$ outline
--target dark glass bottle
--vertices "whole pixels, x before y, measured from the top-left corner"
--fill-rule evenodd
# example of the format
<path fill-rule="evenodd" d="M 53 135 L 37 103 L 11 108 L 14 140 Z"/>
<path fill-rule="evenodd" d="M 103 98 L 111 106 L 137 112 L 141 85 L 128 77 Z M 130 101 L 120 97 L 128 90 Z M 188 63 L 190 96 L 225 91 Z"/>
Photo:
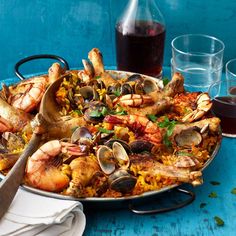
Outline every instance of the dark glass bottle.
<path fill-rule="evenodd" d="M 165 33 L 166 32 L 164 19 L 155 2 L 155 0 L 130 0 L 122 15 L 117 21 L 115 30 L 116 32 L 116 47 L 117 69 L 120 70 L 135 72 L 150 75 L 156 77 L 161 77 L 164 51 Z"/>

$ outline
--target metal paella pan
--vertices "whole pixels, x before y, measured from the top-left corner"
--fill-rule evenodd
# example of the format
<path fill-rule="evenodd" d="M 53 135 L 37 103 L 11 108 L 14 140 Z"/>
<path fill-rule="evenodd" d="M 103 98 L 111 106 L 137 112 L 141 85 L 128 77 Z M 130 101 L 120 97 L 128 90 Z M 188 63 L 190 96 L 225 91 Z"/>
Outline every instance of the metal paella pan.
<path fill-rule="evenodd" d="M 172 207 L 154 211 L 159 212 L 179 208 L 194 200 L 194 194 L 179 188 L 183 183 L 189 183 L 197 185 L 202 183 L 201 173 L 210 163 L 216 155 L 220 146 L 221 137 L 219 124 L 219 120 L 210 114 L 211 103 L 206 94 L 198 93 L 192 94 L 183 92 L 183 81 L 181 75 L 176 75 L 165 87 L 162 81 L 146 76 L 128 72 L 104 70 L 100 54 L 91 57 L 92 49 L 89 55 L 92 66 L 87 61 L 83 61 L 85 69 L 80 71 L 74 70 L 69 70 L 68 65 L 65 66 L 66 71 L 50 85 L 40 100 L 40 106 L 39 113 L 43 116 L 44 124 L 37 125 L 37 130 L 42 130 L 42 144 L 52 139 L 63 139 L 66 144 L 67 152 L 73 146 L 73 154 L 65 157 L 65 152 L 61 155 L 49 164 L 54 166 L 63 165 L 67 166 L 63 170 L 63 181 L 70 179 L 64 175 L 69 175 L 71 179 L 61 189 L 53 189 L 50 193 L 50 186 L 42 186 L 41 180 L 37 183 L 37 175 L 30 169 L 33 165 L 35 156 L 29 158 L 26 168 L 26 184 L 21 185 L 24 189 L 41 195 L 70 200 L 78 200 L 88 205 L 96 204 L 101 206 L 106 205 L 119 205 L 125 203 L 137 202 L 151 198 L 174 189 L 181 193 L 188 194 L 190 198 Z M 92 172 L 99 172 L 96 178 L 96 186 L 102 187 L 95 190 L 95 185 L 88 186 L 94 181 L 94 177 L 90 179 L 83 186 L 83 194 L 78 194 L 77 190 L 81 187 L 81 183 L 76 185 L 75 175 L 80 176 L 88 174 L 82 171 L 82 165 L 88 173 L 91 167 Z M 74 173 L 72 168 L 74 161 L 86 155 L 91 157 L 86 159 L 87 164 L 92 160 L 91 165 L 78 164 L 79 168 Z M 69 116 L 84 122 L 71 126 L 71 119 L 68 123 Z M 80 82 L 70 87 L 79 77 Z M 21 63 L 18 63 L 16 72 L 21 75 L 18 69 Z M 157 176 L 162 185 L 157 185 Z M 53 171 L 52 179 L 58 173 Z M 153 211 L 146 211 L 140 213 L 153 213 Z M 68 87 L 72 92 L 67 94 Z M 134 189 L 139 185 L 141 186 L 138 190 Z M 150 183 L 147 189 L 145 183 Z M 106 106 L 99 106 L 105 102 Z M 136 214 L 141 212 L 133 210 Z M 24 59 L 23 63 L 29 60 Z"/>

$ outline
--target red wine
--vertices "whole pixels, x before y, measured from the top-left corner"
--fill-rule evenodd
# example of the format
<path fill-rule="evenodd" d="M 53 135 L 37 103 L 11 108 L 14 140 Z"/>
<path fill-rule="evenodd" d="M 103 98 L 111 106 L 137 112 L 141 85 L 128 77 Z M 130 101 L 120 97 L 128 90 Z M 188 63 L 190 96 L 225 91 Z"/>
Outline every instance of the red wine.
<path fill-rule="evenodd" d="M 217 97 L 213 99 L 213 104 L 212 109 L 215 115 L 221 119 L 221 125 L 223 133 L 230 134 L 236 134 L 236 98 L 225 96 L 227 97 Z"/>
<path fill-rule="evenodd" d="M 164 52 L 165 30 L 164 26 L 159 23 L 154 22 L 142 21 L 136 21 L 133 28 L 124 29 L 129 33 L 124 34 L 121 32 L 124 32 L 123 28 L 122 23 L 118 23 L 116 27 L 116 46 L 117 66 L 118 70 L 121 70 L 135 72 L 145 74 L 152 76 L 159 76 L 162 70 L 163 56 Z"/>

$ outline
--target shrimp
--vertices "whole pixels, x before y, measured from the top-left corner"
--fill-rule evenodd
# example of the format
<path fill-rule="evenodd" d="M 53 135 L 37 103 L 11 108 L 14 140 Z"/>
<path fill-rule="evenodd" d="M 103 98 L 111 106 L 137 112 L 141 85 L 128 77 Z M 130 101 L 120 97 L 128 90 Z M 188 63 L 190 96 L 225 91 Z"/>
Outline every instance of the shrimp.
<path fill-rule="evenodd" d="M 29 125 L 30 122 L 32 117 L 28 114 L 23 111 L 17 109 L 10 105 L 4 100 L 0 97 L 0 132 L 4 132 L 8 131 L 15 132 L 22 131 L 25 126 Z"/>
<path fill-rule="evenodd" d="M 138 136 L 142 136 L 151 142 L 158 144 L 160 144 L 162 140 L 162 135 L 158 126 L 148 119 L 147 117 L 138 115 L 109 115 L 105 117 L 104 121 L 109 123 L 116 124 L 124 124 L 129 126 Z"/>
<path fill-rule="evenodd" d="M 75 144 L 68 143 L 57 140 L 52 140 L 42 145 L 33 155 L 29 157 L 26 167 L 25 174 L 26 183 L 33 187 L 44 190 L 54 192 L 59 192 L 65 188 L 69 185 L 70 179 L 66 172 L 63 168 L 62 161 L 58 155 L 62 153 L 69 155 L 77 155 L 75 156 L 85 155 L 81 151 L 79 147 Z"/>
<path fill-rule="evenodd" d="M 124 95 L 114 99 L 113 103 L 115 104 L 119 103 L 121 105 L 134 107 L 138 107 L 144 105 L 148 105 L 153 104 L 153 100 L 152 99 L 149 95 L 131 94 L 128 94 Z"/>
<path fill-rule="evenodd" d="M 124 110 L 130 114 L 140 115 L 145 116 L 149 114 L 149 115 L 151 114 L 156 115 L 164 111 L 165 110 L 169 109 L 173 103 L 171 98 L 167 97 L 166 97 L 154 103 L 154 104 L 142 107 L 137 107 L 123 106 Z"/>
<path fill-rule="evenodd" d="M 196 109 L 186 115 L 182 118 L 182 122 L 191 122 L 197 120 L 201 118 L 211 109 L 212 105 L 211 99 L 207 93 L 201 93 L 201 94 L 197 96 L 196 103 L 197 106 Z"/>
<path fill-rule="evenodd" d="M 49 71 L 49 75 L 47 76 L 37 76 L 27 80 L 21 82 L 13 86 L 8 87 L 5 85 L 3 85 L 2 95 L 9 104 L 18 109 L 20 109 L 26 112 L 30 112 L 35 109 L 40 102 L 45 92 L 48 85 L 58 79 L 61 73 L 62 73 L 62 69 L 59 63 L 55 63 L 50 67 Z"/>

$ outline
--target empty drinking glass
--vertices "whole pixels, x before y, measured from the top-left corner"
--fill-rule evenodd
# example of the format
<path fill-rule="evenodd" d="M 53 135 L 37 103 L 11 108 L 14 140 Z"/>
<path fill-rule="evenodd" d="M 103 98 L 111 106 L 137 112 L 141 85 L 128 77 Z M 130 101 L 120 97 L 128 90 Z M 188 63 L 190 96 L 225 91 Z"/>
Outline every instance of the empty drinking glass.
<path fill-rule="evenodd" d="M 207 91 L 209 87 L 212 83 L 220 80 L 223 66 L 223 61 L 224 43 L 218 39 L 214 37 L 206 35 L 198 34 L 188 34 L 186 35 L 178 36 L 171 42 L 172 48 L 172 57 L 171 62 L 172 74 L 175 72 L 180 72 L 184 76 L 185 80 L 184 84 L 187 90 L 191 92 L 198 91 Z"/>

